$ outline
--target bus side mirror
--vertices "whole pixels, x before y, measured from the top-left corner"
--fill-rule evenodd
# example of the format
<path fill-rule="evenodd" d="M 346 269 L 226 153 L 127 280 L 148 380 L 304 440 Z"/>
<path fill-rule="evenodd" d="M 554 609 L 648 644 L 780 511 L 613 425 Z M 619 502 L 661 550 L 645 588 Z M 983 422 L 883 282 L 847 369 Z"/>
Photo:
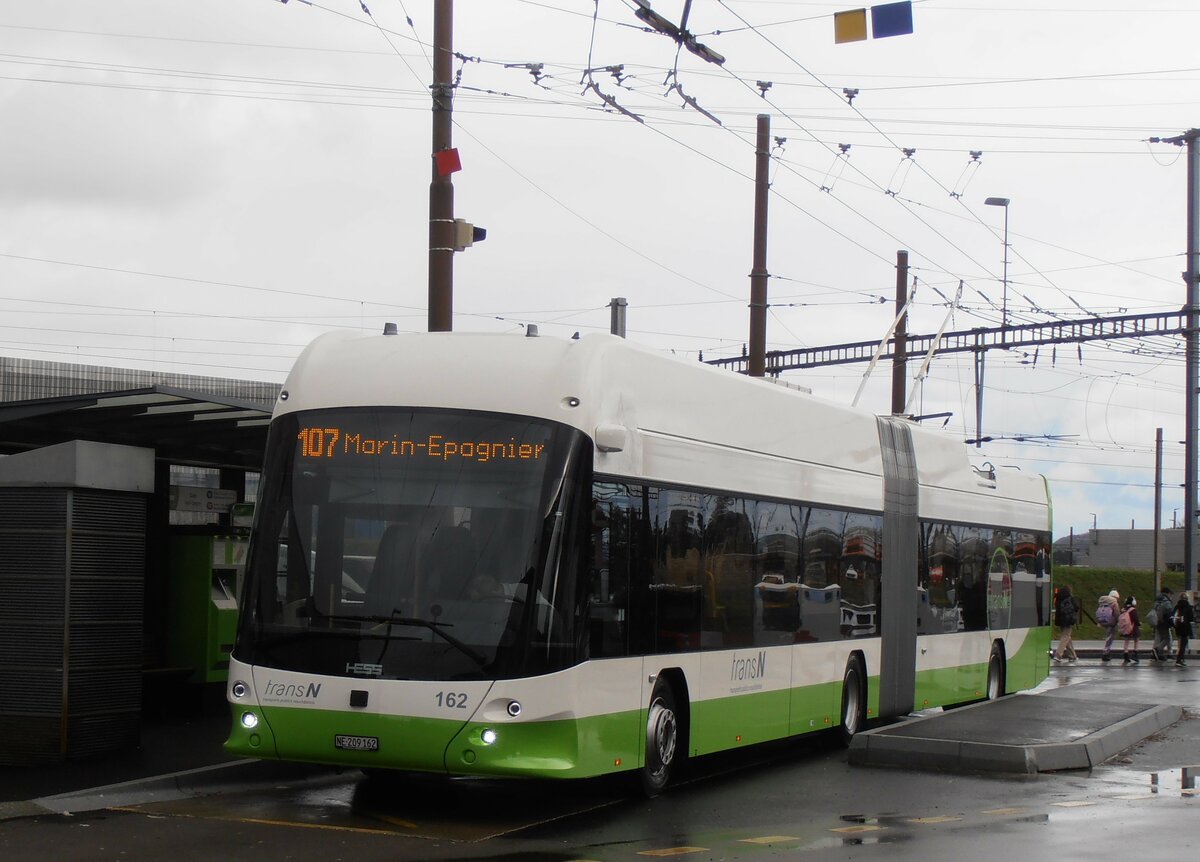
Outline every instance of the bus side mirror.
<path fill-rule="evenodd" d="M 614 424 L 602 424 L 595 427 L 594 438 L 596 447 L 602 452 L 619 452 L 625 449 L 627 432 L 623 426 Z"/>

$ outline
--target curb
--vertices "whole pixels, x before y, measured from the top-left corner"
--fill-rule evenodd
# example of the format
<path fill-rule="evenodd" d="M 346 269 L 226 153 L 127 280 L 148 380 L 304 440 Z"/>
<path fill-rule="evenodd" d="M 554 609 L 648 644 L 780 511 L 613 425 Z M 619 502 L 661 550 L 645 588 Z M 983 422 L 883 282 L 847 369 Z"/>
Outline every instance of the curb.
<path fill-rule="evenodd" d="M 854 736 L 849 751 L 849 763 L 861 766 L 897 766 L 959 771 L 983 771 L 1030 775 L 1042 772 L 1093 768 L 1109 758 L 1179 721 L 1183 715 L 1182 707 L 1167 705 L 1149 705 L 1135 714 L 1069 742 L 1013 744 L 981 742 L 924 735 L 905 735 L 904 730 L 937 720 L 939 716 L 918 717 L 900 724 L 869 730 Z M 992 701 L 962 707 L 954 713 L 991 707 L 1002 701 Z"/>
<path fill-rule="evenodd" d="M 273 786 L 282 780 L 295 781 L 327 774 L 329 770 L 304 764 L 283 763 L 250 759 L 242 759 L 155 776 L 23 801 L 0 803 L 0 821 L 48 815 L 64 815 L 189 798 L 231 790 L 248 790 Z"/>

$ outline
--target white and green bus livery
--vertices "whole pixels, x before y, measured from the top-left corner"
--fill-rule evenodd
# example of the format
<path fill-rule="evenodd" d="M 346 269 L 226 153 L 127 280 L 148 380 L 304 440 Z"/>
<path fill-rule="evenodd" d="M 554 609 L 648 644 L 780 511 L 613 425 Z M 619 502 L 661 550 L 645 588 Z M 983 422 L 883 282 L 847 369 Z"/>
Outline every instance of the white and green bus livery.
<path fill-rule="evenodd" d="M 434 334 L 320 337 L 302 353 L 279 395 L 269 435 L 228 688 L 234 723 L 226 748 L 241 755 L 369 768 L 493 776 L 584 777 L 634 771 L 649 794 L 660 791 L 683 759 L 829 728 L 847 740 L 871 721 L 1034 687 L 1048 674 L 1050 507 L 1043 478 L 971 467 L 964 444 L 901 419 L 849 409 L 770 379 L 755 379 L 651 351 L 606 334 L 568 340 L 491 334 Z"/>

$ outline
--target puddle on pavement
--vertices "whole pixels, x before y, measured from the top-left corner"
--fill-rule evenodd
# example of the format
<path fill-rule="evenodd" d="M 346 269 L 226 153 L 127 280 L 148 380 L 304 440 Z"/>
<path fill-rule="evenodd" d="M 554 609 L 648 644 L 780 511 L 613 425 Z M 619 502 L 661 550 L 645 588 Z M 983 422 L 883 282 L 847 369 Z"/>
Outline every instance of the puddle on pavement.
<path fill-rule="evenodd" d="M 1189 766 L 1171 770 L 1149 773 L 1146 786 L 1150 793 L 1164 795 L 1179 795 L 1184 798 L 1197 798 L 1200 794 L 1200 766 Z"/>
<path fill-rule="evenodd" d="M 1200 765 L 1196 765 L 1152 772 L 1133 773 L 1125 777 L 1110 776 L 1108 780 L 1125 788 L 1132 794 L 1168 796 L 1178 796 L 1182 798 L 1200 798 Z"/>

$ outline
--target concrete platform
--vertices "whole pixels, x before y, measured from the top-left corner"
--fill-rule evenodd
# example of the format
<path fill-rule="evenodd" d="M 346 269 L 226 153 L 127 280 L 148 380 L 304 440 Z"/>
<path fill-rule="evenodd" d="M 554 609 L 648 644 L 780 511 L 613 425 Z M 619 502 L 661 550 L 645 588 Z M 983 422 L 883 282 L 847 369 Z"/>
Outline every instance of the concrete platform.
<path fill-rule="evenodd" d="M 1066 696 L 1015 695 L 995 701 L 980 703 L 871 730 L 856 735 L 849 750 L 850 763 L 857 765 L 923 768 L 957 771 L 987 771 L 1024 774 L 1074 769 L 1089 769 L 1181 719 L 1184 711 L 1179 706 L 1100 701 Z"/>

